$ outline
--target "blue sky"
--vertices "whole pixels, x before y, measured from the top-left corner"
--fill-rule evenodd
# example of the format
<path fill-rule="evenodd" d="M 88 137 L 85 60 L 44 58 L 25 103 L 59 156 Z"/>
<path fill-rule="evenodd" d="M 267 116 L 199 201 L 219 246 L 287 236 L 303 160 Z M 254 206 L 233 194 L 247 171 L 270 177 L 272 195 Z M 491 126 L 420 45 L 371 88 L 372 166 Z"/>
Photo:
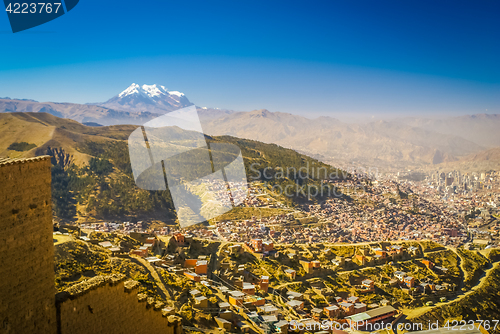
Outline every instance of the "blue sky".
<path fill-rule="evenodd" d="M 85 103 L 103 101 L 118 93 L 132 83 L 156 83 L 184 92 L 196 105 L 241 110 L 266 108 L 272 111 L 289 112 L 311 116 L 345 114 L 449 114 L 500 113 L 500 2 L 495 0 L 473 1 L 372 1 L 345 0 L 316 2 L 294 1 L 171 1 L 164 0 L 111 1 L 82 0 L 71 12 L 51 22 L 24 32 L 12 34 L 6 13 L 0 15 L 0 96 L 48 101 Z"/>

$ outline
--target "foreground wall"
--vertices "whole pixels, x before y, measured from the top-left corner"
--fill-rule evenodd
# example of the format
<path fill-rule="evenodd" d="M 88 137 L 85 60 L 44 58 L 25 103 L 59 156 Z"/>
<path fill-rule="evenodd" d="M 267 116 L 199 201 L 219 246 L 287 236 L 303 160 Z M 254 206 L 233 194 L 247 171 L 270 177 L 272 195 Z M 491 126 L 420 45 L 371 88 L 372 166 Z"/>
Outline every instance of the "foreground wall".
<path fill-rule="evenodd" d="M 137 294 L 138 281 L 124 282 L 125 276 L 99 276 L 75 285 L 56 295 L 55 283 L 53 233 L 51 198 L 51 164 L 49 156 L 27 159 L 0 159 L 0 334 L 82 334 L 95 333 L 124 334 L 157 333 L 182 334 L 181 318 L 169 314 L 170 310 L 162 310 L 163 303 L 154 303 L 152 298 Z"/>
<path fill-rule="evenodd" d="M 56 333 L 55 285 L 54 280 L 54 257 L 52 233 L 51 185 L 51 165 L 49 157 L 37 157 L 39 158 L 13 160 L 0 158 L 0 333 Z"/>
<path fill-rule="evenodd" d="M 151 333 L 182 334 L 182 329 L 180 318 L 169 314 L 163 308 L 163 303 L 157 303 L 143 295 L 137 293 L 138 282 L 134 281 L 124 282 L 124 275 L 115 275 L 111 276 L 98 276 L 73 286 L 57 295 L 57 304 L 59 323 L 58 333 L 65 334 L 110 333 L 130 334 Z"/>

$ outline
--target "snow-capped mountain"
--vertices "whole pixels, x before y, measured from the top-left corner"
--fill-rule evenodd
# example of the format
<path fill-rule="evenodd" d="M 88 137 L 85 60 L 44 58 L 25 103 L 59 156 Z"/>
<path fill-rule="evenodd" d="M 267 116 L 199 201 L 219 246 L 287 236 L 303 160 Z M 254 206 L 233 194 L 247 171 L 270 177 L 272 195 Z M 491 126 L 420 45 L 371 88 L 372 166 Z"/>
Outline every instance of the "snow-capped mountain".
<path fill-rule="evenodd" d="M 135 112 L 147 112 L 161 114 L 191 105 L 192 104 L 183 93 L 176 91 L 168 91 L 166 87 L 157 84 L 149 85 L 145 84 L 141 86 L 133 82 L 128 88 L 104 103 L 100 104 L 100 106 L 120 110 Z"/>

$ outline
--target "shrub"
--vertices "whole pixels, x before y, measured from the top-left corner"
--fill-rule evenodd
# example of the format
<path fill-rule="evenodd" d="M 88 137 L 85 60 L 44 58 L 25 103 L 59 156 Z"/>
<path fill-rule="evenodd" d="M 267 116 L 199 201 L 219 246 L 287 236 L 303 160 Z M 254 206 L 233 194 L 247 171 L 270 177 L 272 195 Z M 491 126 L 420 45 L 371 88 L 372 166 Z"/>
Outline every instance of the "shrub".
<path fill-rule="evenodd" d="M 31 149 L 36 147 L 38 146 L 32 143 L 31 144 L 26 142 L 13 142 L 8 148 L 8 150 L 21 151 L 19 152 L 31 150 Z"/>

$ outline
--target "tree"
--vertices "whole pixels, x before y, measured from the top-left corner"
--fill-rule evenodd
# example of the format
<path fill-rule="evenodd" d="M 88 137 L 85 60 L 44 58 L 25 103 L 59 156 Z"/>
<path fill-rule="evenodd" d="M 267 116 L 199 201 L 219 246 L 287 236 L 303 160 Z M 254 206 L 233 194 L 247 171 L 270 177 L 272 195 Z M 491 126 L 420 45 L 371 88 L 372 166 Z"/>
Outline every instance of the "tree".
<path fill-rule="evenodd" d="M 35 144 L 24 142 L 13 142 L 8 148 L 8 150 L 13 150 L 22 152 L 23 151 L 28 151 L 33 148 L 38 146 L 35 145 Z"/>
<path fill-rule="evenodd" d="M 67 219 L 71 220 L 75 218 L 76 212 L 76 200 L 71 191 L 69 186 L 70 180 L 67 172 L 58 164 L 52 166 L 51 172 L 52 176 L 52 203 L 54 214 L 58 217 L 62 219 Z"/>
<path fill-rule="evenodd" d="M 61 147 L 60 149 L 48 147 L 47 150 L 47 154 L 51 156 L 51 160 L 52 166 L 51 170 L 52 182 L 52 204 L 54 215 L 62 219 L 73 220 L 76 214 L 76 200 L 74 195 L 70 188 L 71 178 L 68 172 L 73 163 L 73 157 L 65 152 Z"/>
<path fill-rule="evenodd" d="M 73 156 L 68 153 L 67 154 L 63 148 L 53 148 L 49 147 L 47 147 L 47 152 L 46 154 L 51 156 L 51 161 L 52 165 L 58 165 L 63 169 L 67 169 L 72 163 L 73 165 Z"/>
<path fill-rule="evenodd" d="M 91 158 L 89 162 L 89 166 L 90 170 L 94 172 L 96 175 L 101 176 L 105 176 L 112 172 L 113 170 L 113 165 L 108 159 Z"/>

